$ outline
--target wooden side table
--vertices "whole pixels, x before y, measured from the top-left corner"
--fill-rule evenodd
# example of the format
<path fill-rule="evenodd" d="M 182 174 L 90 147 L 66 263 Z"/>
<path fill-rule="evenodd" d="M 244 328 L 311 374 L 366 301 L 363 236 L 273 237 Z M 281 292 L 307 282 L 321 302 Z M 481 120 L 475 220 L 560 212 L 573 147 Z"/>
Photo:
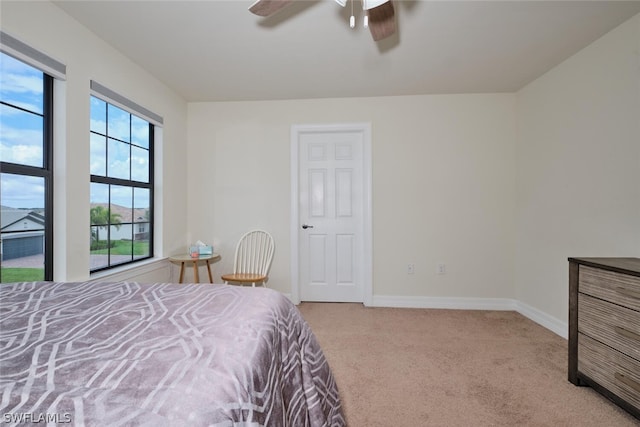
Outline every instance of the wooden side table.
<path fill-rule="evenodd" d="M 220 254 L 214 253 L 211 255 L 202 255 L 197 258 L 192 258 L 189 254 L 170 256 L 169 259 L 170 261 L 176 263 L 180 263 L 181 266 L 180 269 L 179 283 L 183 283 L 185 264 L 189 262 L 193 264 L 194 277 L 195 284 L 199 282 L 198 264 L 203 261 L 206 263 L 207 270 L 210 283 L 213 283 L 213 277 L 211 272 L 210 263 L 219 261 L 221 258 Z"/>

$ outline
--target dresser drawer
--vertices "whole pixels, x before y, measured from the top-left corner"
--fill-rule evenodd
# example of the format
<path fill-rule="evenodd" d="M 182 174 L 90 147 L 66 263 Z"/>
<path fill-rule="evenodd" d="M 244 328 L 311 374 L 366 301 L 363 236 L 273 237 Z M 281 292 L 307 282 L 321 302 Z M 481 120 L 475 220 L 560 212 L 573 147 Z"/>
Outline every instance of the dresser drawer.
<path fill-rule="evenodd" d="M 578 294 L 578 331 L 622 352 L 640 361 L 640 313 L 584 294 Z"/>
<path fill-rule="evenodd" d="M 583 374 L 607 389 L 637 409 L 640 409 L 640 362 L 606 346 L 580 333 L 578 339 L 578 368 L 579 374 Z"/>
<path fill-rule="evenodd" d="M 582 265 L 579 266 L 579 292 L 587 294 L 635 310 L 640 311 L 640 277 L 628 275 Z"/>

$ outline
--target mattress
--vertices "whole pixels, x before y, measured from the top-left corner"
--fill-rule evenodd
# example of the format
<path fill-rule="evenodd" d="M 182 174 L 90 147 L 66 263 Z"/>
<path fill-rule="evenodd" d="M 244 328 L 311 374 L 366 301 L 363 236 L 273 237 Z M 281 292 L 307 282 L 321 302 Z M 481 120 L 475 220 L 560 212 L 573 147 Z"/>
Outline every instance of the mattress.
<path fill-rule="evenodd" d="M 296 308 L 286 297 L 271 289 L 205 284 L 166 284 L 63 282 L 33 282 L 0 285 L 0 422 L 12 425 L 52 423 L 90 426 L 150 425 L 277 426 L 345 426 L 337 386 L 327 361 L 313 333 Z"/>

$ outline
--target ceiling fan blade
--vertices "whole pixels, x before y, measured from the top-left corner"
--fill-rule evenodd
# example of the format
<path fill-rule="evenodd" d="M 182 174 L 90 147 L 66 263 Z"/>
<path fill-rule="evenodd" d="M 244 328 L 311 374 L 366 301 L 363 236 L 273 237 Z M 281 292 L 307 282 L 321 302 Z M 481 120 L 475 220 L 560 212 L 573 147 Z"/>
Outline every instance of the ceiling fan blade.
<path fill-rule="evenodd" d="M 379 6 L 384 3 L 389 1 L 391 0 L 362 0 L 364 10 L 369 10 Z"/>
<path fill-rule="evenodd" d="M 293 0 L 258 0 L 249 7 L 249 11 L 256 15 L 266 17 L 271 15 L 275 13 L 290 3 Z"/>
<path fill-rule="evenodd" d="M 378 41 L 390 36 L 396 32 L 395 12 L 392 1 L 388 1 L 374 8 L 368 10 L 369 18 L 369 28 L 374 40 Z"/>

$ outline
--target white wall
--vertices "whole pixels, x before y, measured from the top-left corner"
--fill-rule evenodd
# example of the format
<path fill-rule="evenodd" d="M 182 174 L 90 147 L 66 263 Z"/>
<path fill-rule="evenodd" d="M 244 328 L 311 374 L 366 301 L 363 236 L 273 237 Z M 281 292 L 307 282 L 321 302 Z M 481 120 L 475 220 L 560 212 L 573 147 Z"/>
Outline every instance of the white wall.
<path fill-rule="evenodd" d="M 223 258 L 215 267 L 217 277 L 232 267 L 233 249 L 239 236 L 251 227 L 265 228 L 274 235 L 277 245 L 269 285 L 283 292 L 291 292 L 290 263 L 290 130 L 292 124 L 372 122 L 373 192 L 373 295 L 385 296 L 513 298 L 515 180 L 515 96 L 511 94 L 490 95 L 449 95 L 224 103 L 189 103 L 188 149 L 189 179 L 189 233 L 193 240 L 213 241 Z M 436 275 L 437 262 L 447 263 L 447 275 Z M 406 274 L 407 263 L 415 263 L 415 275 Z"/>
<path fill-rule="evenodd" d="M 640 221 L 640 15 L 633 18 L 515 94 L 451 95 L 229 103 L 186 103 L 180 97 L 51 4 L 44 2 L 1 2 L 0 24 L 4 31 L 68 65 L 68 80 L 55 88 L 64 125 L 56 130 L 56 280 L 85 280 L 88 276 L 88 222 L 88 167 L 89 79 L 93 79 L 164 117 L 163 142 L 158 154 L 160 199 L 156 208 L 161 222 L 159 255 L 183 252 L 187 244 L 198 239 L 215 243 L 224 260 L 215 266 L 216 277 L 231 267 L 234 244 L 242 232 L 252 227 L 264 227 L 274 234 L 278 246 L 269 285 L 288 293 L 293 279 L 289 277 L 290 131 L 291 124 L 372 122 L 373 135 L 374 296 L 418 297 L 503 298 L 518 300 L 528 308 L 564 323 L 567 316 L 567 256 L 639 256 Z M 143 269 L 141 277 L 150 280 L 171 280 L 167 262 Z M 447 263 L 447 275 L 434 274 L 438 262 Z M 415 263 L 416 275 L 406 275 L 406 263 Z"/>
<path fill-rule="evenodd" d="M 55 105 L 56 123 L 54 149 L 55 167 L 55 251 L 55 280 L 84 280 L 89 278 L 89 114 L 90 80 L 94 80 L 163 117 L 162 142 L 156 157 L 158 196 L 156 210 L 161 226 L 155 231 L 158 238 L 156 252 L 159 257 L 170 254 L 185 246 L 186 222 L 186 155 L 185 151 L 187 106 L 185 101 L 144 70 L 112 48 L 50 2 L 1 2 L 0 24 L 3 31 L 65 64 L 67 68 L 67 80 L 63 83 L 57 83 L 55 89 Z M 144 280 L 168 280 L 165 267 L 162 274 L 150 275 L 148 268 L 144 274 Z"/>
<path fill-rule="evenodd" d="M 517 246 L 515 296 L 518 300 L 565 322 L 568 316 L 568 257 L 599 256 L 640 256 L 640 15 L 637 15 L 524 88 L 517 93 L 518 128 L 517 151 Z"/>
<path fill-rule="evenodd" d="M 230 268 L 233 244 L 245 229 L 256 226 L 271 229 L 279 243 L 270 285 L 289 293 L 292 279 L 289 275 L 289 128 L 296 123 L 371 122 L 373 127 L 374 227 L 374 296 L 402 297 L 512 298 L 519 310 L 563 335 L 567 317 L 567 258 L 571 256 L 639 256 L 640 246 L 640 17 L 636 16 L 513 95 L 455 95 L 228 103 L 189 104 L 189 161 L 190 203 L 203 208 L 189 213 L 190 232 L 195 238 L 215 239 L 224 258 L 216 273 Z M 434 275 L 437 262 L 447 263 L 447 275 Z M 416 263 L 416 275 L 406 276 L 406 263 Z"/>

